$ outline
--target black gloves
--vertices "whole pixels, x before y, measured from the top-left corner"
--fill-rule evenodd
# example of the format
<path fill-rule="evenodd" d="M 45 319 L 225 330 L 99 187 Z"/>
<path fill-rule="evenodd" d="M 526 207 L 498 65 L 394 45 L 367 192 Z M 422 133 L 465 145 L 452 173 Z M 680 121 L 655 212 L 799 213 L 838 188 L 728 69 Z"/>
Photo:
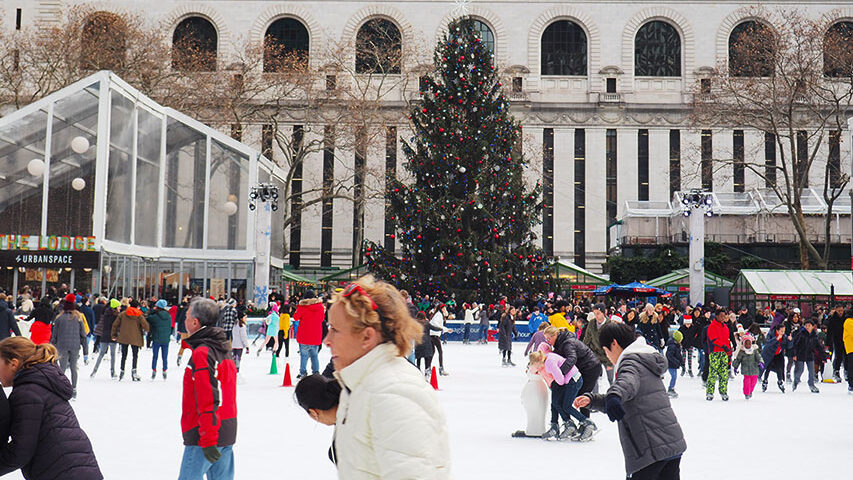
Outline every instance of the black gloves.
<path fill-rule="evenodd" d="M 609 394 L 605 399 L 605 412 L 608 416 L 611 421 L 617 421 L 622 420 L 625 414 L 625 411 L 622 404 L 621 398 L 614 394 Z"/>
<path fill-rule="evenodd" d="M 207 447 L 203 447 L 202 449 L 205 459 L 211 463 L 215 463 L 221 457 L 221 453 L 216 446 L 209 446 Z"/>

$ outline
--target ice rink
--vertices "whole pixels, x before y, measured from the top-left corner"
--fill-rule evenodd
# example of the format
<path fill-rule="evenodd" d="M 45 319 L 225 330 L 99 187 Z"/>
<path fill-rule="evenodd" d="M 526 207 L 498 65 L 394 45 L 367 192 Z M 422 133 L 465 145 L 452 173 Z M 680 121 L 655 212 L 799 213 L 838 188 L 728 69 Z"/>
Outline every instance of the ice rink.
<path fill-rule="evenodd" d="M 781 394 L 773 383 L 764 395 L 758 386 L 753 400 L 743 400 L 741 376 L 729 383 L 730 402 L 706 402 L 699 378 L 680 377 L 676 388 L 681 397 L 672 402 L 689 446 L 682 462 L 682 478 L 772 479 L 817 478 L 842 478 L 847 474 L 853 424 L 853 397 L 847 394 L 845 385 L 820 384 L 821 394 L 811 394 L 805 384 L 796 392 Z M 509 434 L 524 427 L 525 416 L 519 398 L 525 381 L 523 346 L 516 344 L 515 368 L 501 368 L 496 344 L 464 345 L 453 343 L 445 346 L 445 365 L 451 376 L 441 377 L 439 395 L 448 419 L 454 479 L 508 479 L 537 477 L 619 479 L 625 476 L 616 426 L 600 413 L 593 416 L 601 431 L 589 444 L 547 442 L 537 439 L 513 439 Z M 181 432 L 179 428 L 181 383 L 184 368 L 175 366 L 176 344 L 170 347 L 169 380 L 150 380 L 151 350 L 142 350 L 139 363 L 142 382 L 109 380 L 108 356 L 94 380 L 89 378 L 92 366 L 81 366 L 77 400 L 72 403 L 82 426 L 89 436 L 105 478 L 112 480 L 176 479 L 182 452 Z M 283 358 L 278 365 L 279 375 L 269 375 L 270 353 L 257 357 L 252 350 L 240 369 L 247 382 L 238 386 L 238 440 L 235 449 L 237 479 L 334 479 L 337 475 L 327 456 L 333 429 L 316 423 L 293 402 L 293 388 L 282 388 Z M 298 367 L 296 345 L 292 342 L 290 359 L 294 382 Z M 320 356 L 322 369 L 330 356 L 324 347 Z M 5 478 L 22 478 L 18 472 Z"/>

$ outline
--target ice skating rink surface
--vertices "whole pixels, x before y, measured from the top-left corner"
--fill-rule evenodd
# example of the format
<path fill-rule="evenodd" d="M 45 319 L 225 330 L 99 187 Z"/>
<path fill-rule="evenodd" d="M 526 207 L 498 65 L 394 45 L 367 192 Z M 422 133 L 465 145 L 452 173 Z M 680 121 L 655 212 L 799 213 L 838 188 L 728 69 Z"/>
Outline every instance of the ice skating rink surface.
<path fill-rule="evenodd" d="M 847 394 L 846 384 L 820 384 L 821 394 L 811 394 L 804 382 L 796 392 L 779 393 L 773 376 L 767 393 L 761 393 L 759 384 L 751 401 L 744 400 L 740 375 L 729 382 L 730 402 L 707 402 L 699 378 L 680 377 L 676 389 L 681 397 L 672 401 L 689 447 L 682 461 L 682 479 L 720 478 L 752 480 L 759 478 L 796 479 L 807 473 L 812 478 L 842 478 L 847 475 L 853 428 L 853 397 Z M 592 415 L 600 430 L 592 442 L 582 444 L 511 438 L 511 432 L 524 428 L 526 419 L 519 397 L 526 379 L 522 344 L 516 344 L 513 358 L 518 367 L 502 368 L 496 344 L 483 345 L 445 344 L 445 367 L 451 375 L 439 378 L 439 395 L 447 417 L 451 442 L 453 478 L 462 480 L 530 478 L 534 476 L 615 479 L 626 477 L 616 426 L 602 414 Z M 170 345 L 169 380 L 150 380 L 151 349 L 141 351 L 139 361 L 141 382 L 109 380 L 108 355 L 94 380 L 89 378 L 92 365 L 80 367 L 77 400 L 72 403 L 81 424 L 89 436 L 106 480 L 176 479 L 182 454 L 180 419 L 181 384 L 185 366 L 175 366 L 176 344 Z M 333 428 L 315 423 L 293 401 L 293 388 L 281 388 L 285 359 L 279 359 L 277 376 L 269 375 L 271 355 L 252 353 L 244 358 L 241 370 L 246 382 L 238 386 L 238 440 L 235 449 L 237 479 L 279 478 L 334 479 L 337 474 L 327 455 Z M 294 382 L 299 361 L 295 343 L 291 343 L 290 361 Z M 330 352 L 324 347 L 320 354 L 321 368 L 327 363 Z M 4 478 L 22 479 L 19 471 Z M 600 386 L 606 388 L 607 378 L 601 377 Z"/>

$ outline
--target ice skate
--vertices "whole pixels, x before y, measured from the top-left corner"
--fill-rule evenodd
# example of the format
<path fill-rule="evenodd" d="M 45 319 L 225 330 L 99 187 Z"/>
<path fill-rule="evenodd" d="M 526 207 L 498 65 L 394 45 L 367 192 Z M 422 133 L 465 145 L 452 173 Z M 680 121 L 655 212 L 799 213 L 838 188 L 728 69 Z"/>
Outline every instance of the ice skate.
<path fill-rule="evenodd" d="M 93 379 L 95 376 L 97 372 L 97 369 L 95 369 L 91 372 L 90 377 L 90 379 Z"/>
<path fill-rule="evenodd" d="M 833 381 L 836 383 L 841 383 L 842 379 L 841 381 L 840 372 L 838 371 L 834 371 L 832 377 Z"/>
<path fill-rule="evenodd" d="M 506 360 L 504 359 L 502 359 L 502 367 L 508 367 L 508 364 Z"/>
<path fill-rule="evenodd" d="M 123 370 L 121 370 L 118 380 L 120 381 L 123 380 L 125 373 L 125 371 Z"/>
<path fill-rule="evenodd" d="M 507 366 L 511 367 L 515 367 L 517 365 L 515 364 L 510 360 L 507 361 Z"/>
<path fill-rule="evenodd" d="M 73 388 L 72 393 L 71 399 L 74 400 L 75 400 L 77 396 L 77 392 L 76 388 Z"/>
<path fill-rule="evenodd" d="M 706 394 L 706 400 L 708 401 L 712 401 L 714 397 L 713 394 Z"/>
<path fill-rule="evenodd" d="M 788 384 L 792 384 L 792 377 L 790 373 L 789 372 L 786 376 L 786 383 Z"/>
<path fill-rule="evenodd" d="M 116 371 L 111 371 L 111 379 L 115 380 L 117 377 L 116 373 L 114 372 Z"/>
<path fill-rule="evenodd" d="M 597 427 L 591 420 L 587 419 L 580 426 L 580 433 L 571 440 L 579 442 L 586 442 L 592 440 L 592 438 L 598 431 Z"/>
<path fill-rule="evenodd" d="M 180 354 L 177 358 L 177 366 L 181 366 L 182 358 L 182 357 Z"/>
<path fill-rule="evenodd" d="M 162 371 L 162 376 L 163 380 L 166 380 L 167 378 L 167 371 L 165 370 Z"/>
<path fill-rule="evenodd" d="M 785 386 L 783 381 L 782 383 L 781 379 L 777 384 L 779 389 L 780 389 L 782 393 L 785 393 Z"/>
<path fill-rule="evenodd" d="M 151 379 L 152 381 L 156 379 L 156 374 L 157 372 L 155 368 L 153 371 L 152 369 Z"/>
<path fill-rule="evenodd" d="M 810 386 L 810 389 L 811 393 L 820 393 L 820 390 L 815 386 Z"/>
<path fill-rule="evenodd" d="M 767 379 L 764 379 L 762 382 L 762 392 L 766 392 L 767 391 L 768 383 Z"/>
<path fill-rule="evenodd" d="M 680 374 L 681 377 L 685 376 L 686 372 L 686 371 L 682 366 Z"/>
<path fill-rule="evenodd" d="M 442 376 L 447 376 L 450 374 L 442 367 L 440 367 L 439 370 L 439 375 Z"/>
<path fill-rule="evenodd" d="M 692 372 L 692 368 L 691 370 L 688 370 L 688 375 L 691 379 L 692 378 L 694 377 L 694 373 Z"/>
<path fill-rule="evenodd" d="M 562 432 L 557 436 L 557 440 L 564 441 L 572 439 L 578 435 L 579 431 L 577 427 L 572 421 L 565 423 Z"/>
<path fill-rule="evenodd" d="M 728 402 L 729 398 L 727 394 L 722 394 L 721 397 L 722 401 L 726 402 L 727 400 Z"/>
<path fill-rule="evenodd" d="M 667 395 L 671 398 L 676 399 L 674 398 L 678 398 L 678 395 L 674 388 L 671 388 L 667 390 Z"/>
<path fill-rule="evenodd" d="M 745 394 L 745 399 L 747 400 L 751 399 L 752 395 L 753 394 Z"/>
<path fill-rule="evenodd" d="M 137 371 L 136 369 L 132 369 L 131 373 L 131 377 L 132 381 L 137 382 L 141 380 L 142 379 L 138 376 Z"/>
<path fill-rule="evenodd" d="M 792 391 L 796 391 L 798 387 L 799 383 L 799 382 L 794 381 L 792 387 Z"/>
<path fill-rule="evenodd" d="M 560 433 L 558 424 L 552 424 L 549 430 L 545 432 L 542 436 L 543 441 L 544 440 L 549 440 L 556 439 Z"/>

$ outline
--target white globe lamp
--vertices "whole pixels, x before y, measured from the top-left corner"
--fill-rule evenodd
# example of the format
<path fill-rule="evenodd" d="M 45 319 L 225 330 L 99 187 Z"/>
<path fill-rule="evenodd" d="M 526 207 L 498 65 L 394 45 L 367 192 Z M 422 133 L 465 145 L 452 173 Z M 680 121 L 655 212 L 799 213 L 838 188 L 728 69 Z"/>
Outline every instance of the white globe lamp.
<path fill-rule="evenodd" d="M 77 136 L 72 139 L 71 144 L 71 148 L 74 152 L 78 154 L 82 154 L 88 151 L 90 145 L 88 140 L 82 136 Z"/>
<path fill-rule="evenodd" d="M 228 216 L 231 216 L 237 213 L 238 209 L 238 207 L 236 203 L 232 201 L 226 201 L 223 205 L 222 209 L 224 213 Z"/>
<path fill-rule="evenodd" d="M 72 188 L 76 191 L 80 191 L 84 189 L 86 187 L 86 183 L 84 179 L 77 177 L 72 180 L 71 184 Z"/>
<path fill-rule="evenodd" d="M 45 164 L 43 160 L 39 159 L 31 159 L 27 166 L 27 170 L 31 175 L 35 176 L 39 176 L 43 175 L 45 168 Z"/>

